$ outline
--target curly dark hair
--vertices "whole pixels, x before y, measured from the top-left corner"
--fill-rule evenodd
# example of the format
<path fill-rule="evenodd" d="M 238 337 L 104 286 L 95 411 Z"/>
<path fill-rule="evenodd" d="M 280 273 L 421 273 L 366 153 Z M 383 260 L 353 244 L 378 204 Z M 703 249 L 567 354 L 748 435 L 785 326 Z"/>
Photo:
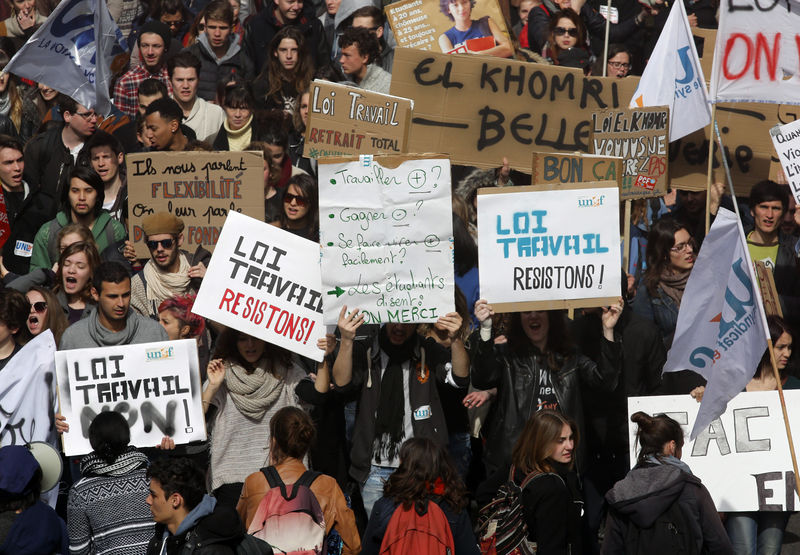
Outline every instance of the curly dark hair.
<path fill-rule="evenodd" d="M 18 329 L 13 333 L 18 337 L 27 337 L 28 332 L 26 324 L 30 311 L 30 303 L 23 293 L 9 288 L 0 290 L 0 321 L 4 324 L 11 330 Z"/>
<path fill-rule="evenodd" d="M 438 495 L 457 513 L 465 509 L 467 502 L 467 490 L 454 465 L 446 449 L 428 438 L 416 437 L 404 442 L 399 451 L 400 467 L 389 477 L 384 486 L 384 496 L 402 504 L 406 511 L 413 506 L 420 515 L 426 511 L 429 500 Z M 433 492 L 438 481 L 444 488 L 441 495 Z"/>
<path fill-rule="evenodd" d="M 177 458 L 169 457 L 154 460 L 147 471 L 147 477 L 158 481 L 164 493 L 165 500 L 175 493 L 182 495 L 186 507 L 190 510 L 196 507 L 201 501 L 206 492 L 204 474 L 200 468 L 188 458 Z"/>
<path fill-rule="evenodd" d="M 357 27 L 347 27 L 344 31 L 339 39 L 339 46 L 343 49 L 355 44 L 358 51 L 361 56 L 367 56 L 369 64 L 377 62 L 380 56 L 380 47 L 378 39 L 369 29 Z"/>
<path fill-rule="evenodd" d="M 544 354 L 549 368 L 554 371 L 558 371 L 561 366 L 560 359 L 569 355 L 573 351 L 574 343 L 566 319 L 566 311 L 562 310 L 547 310 L 548 326 L 547 342 Z M 522 312 L 516 312 L 511 314 L 508 334 L 508 342 L 509 348 L 516 352 L 527 352 L 533 347 L 522 326 L 521 317 Z"/>

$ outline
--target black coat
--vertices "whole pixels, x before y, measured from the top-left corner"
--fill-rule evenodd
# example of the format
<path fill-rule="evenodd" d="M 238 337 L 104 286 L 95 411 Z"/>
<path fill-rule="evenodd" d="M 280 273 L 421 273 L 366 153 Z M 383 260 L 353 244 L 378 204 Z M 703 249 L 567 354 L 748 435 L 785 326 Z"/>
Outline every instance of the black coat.
<path fill-rule="evenodd" d="M 236 546 L 243 537 L 245 532 L 240 518 L 234 509 L 217 505 L 212 513 L 200 519 L 197 524 L 179 535 L 168 535 L 164 540 L 165 524 L 156 524 L 154 535 L 148 544 L 146 555 L 160 555 L 162 551 L 162 545 L 166 540 L 166 555 L 186 555 L 190 554 L 205 555 L 234 555 Z"/>
<path fill-rule="evenodd" d="M 201 60 L 201 69 L 198 78 L 198 86 L 197 95 L 207 101 L 215 100 L 217 92 L 217 86 L 221 79 L 235 76 L 239 82 L 249 82 L 253 76 L 253 69 L 249 60 L 238 46 L 234 47 L 235 53 L 225 57 L 219 64 L 213 53 L 208 50 L 207 46 L 199 41 L 197 41 L 186 49 Z M 236 35 L 232 33 L 231 40 L 236 42 Z"/>

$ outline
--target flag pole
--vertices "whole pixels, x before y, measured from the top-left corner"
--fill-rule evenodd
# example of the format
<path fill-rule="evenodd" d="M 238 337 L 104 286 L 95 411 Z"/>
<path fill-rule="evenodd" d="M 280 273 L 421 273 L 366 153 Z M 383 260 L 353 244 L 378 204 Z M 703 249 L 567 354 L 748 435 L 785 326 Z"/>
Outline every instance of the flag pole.
<path fill-rule="evenodd" d="M 714 127 L 716 112 L 716 104 L 712 104 L 711 119 L 711 126 L 709 130 L 710 134 L 709 139 L 708 164 L 707 174 L 706 193 L 705 226 L 705 230 L 706 236 L 709 232 L 710 224 L 710 202 L 713 167 Z"/>
<path fill-rule="evenodd" d="M 611 8 L 612 0 L 608 0 L 607 5 L 607 9 L 605 27 L 604 47 L 603 56 L 602 76 L 605 77 L 607 76 L 608 55 L 609 37 L 610 31 Z"/>
<path fill-rule="evenodd" d="M 628 199 L 624 201 L 624 219 L 623 242 L 623 270 L 627 274 L 629 266 L 630 248 L 630 230 L 631 222 L 632 200 Z"/>
<path fill-rule="evenodd" d="M 777 367 L 777 362 L 775 357 L 772 339 L 768 337 L 767 340 L 771 363 L 776 381 L 777 389 L 783 414 L 784 421 L 794 473 L 795 477 L 799 475 L 796 455 L 785 400 L 779 371 Z M 795 479 L 795 491 L 800 499 L 800 483 Z"/>

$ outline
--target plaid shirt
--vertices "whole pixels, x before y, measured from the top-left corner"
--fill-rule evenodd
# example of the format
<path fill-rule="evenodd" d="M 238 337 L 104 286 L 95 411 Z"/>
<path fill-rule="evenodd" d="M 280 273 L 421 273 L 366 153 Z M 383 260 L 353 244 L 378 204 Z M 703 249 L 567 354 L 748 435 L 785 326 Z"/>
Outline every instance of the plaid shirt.
<path fill-rule="evenodd" d="M 150 73 L 143 65 L 139 65 L 124 74 L 117 82 L 114 89 L 114 105 L 125 114 L 133 118 L 138 114 L 138 87 L 145 79 L 152 78 L 158 79 L 166 85 L 170 96 L 173 92 L 166 65 L 163 66 L 158 74 Z"/>

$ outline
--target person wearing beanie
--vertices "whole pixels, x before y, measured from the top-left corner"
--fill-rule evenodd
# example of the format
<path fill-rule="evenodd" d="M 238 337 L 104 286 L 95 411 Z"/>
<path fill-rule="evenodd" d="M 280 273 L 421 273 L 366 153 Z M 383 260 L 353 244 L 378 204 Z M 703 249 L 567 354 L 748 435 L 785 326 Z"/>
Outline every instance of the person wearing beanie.
<path fill-rule="evenodd" d="M 142 26 L 139 37 L 140 63 L 136 67 L 132 68 L 121 77 L 114 88 L 114 104 L 122 112 L 132 118 L 136 116 L 138 105 L 138 88 L 142 81 L 149 78 L 157 78 L 167 86 L 170 95 L 173 93 L 167 70 L 166 61 L 171 39 L 171 34 L 168 26 L 160 21 L 149 21 Z"/>
<path fill-rule="evenodd" d="M 65 523 L 50 506 L 41 501 L 40 496 L 42 490 L 43 474 L 42 468 L 28 447 L 19 445 L 11 445 L 0 448 L 0 533 L 0 553 L 68 553 L 68 537 Z"/>
<path fill-rule="evenodd" d="M 196 292 L 199 288 L 211 255 L 200 245 L 193 255 L 180 249 L 184 242 L 184 222 L 173 214 L 166 212 L 157 212 L 143 219 L 142 226 L 147 246 L 151 254 L 151 259 L 147 261 L 143 269 L 133 277 L 131 288 L 131 305 L 141 314 L 157 320 L 159 305 L 165 300 L 175 296 Z"/>

